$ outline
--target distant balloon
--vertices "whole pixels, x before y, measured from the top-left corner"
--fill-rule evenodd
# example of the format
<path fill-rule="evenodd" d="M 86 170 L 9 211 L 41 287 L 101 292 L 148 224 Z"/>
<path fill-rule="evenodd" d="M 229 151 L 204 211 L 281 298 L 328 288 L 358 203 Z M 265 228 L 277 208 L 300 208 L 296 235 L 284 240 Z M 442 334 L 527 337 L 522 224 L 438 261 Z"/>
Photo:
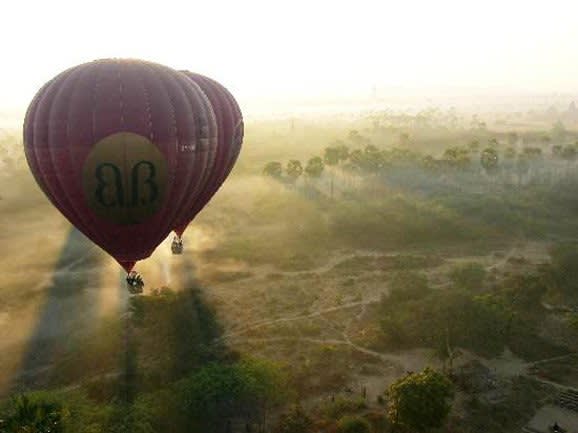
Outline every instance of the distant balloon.
<path fill-rule="evenodd" d="M 187 71 L 182 71 L 183 75 L 199 86 L 209 99 L 215 115 L 218 134 L 217 147 L 214 167 L 208 175 L 207 181 L 192 203 L 192 206 L 179 215 L 183 216 L 174 228 L 175 232 L 180 238 L 188 225 L 210 200 L 218 190 L 231 171 L 240 153 L 244 132 L 242 114 L 238 105 L 231 93 L 219 83 L 207 77 Z"/>
<path fill-rule="evenodd" d="M 184 227 L 214 192 L 231 168 L 239 150 L 233 146 L 220 146 L 222 138 L 217 135 L 218 126 L 232 138 L 234 128 L 243 128 L 237 124 L 231 125 L 241 116 L 230 101 L 225 109 L 225 96 L 205 94 L 200 85 L 184 74 L 162 65 L 138 60 L 106 59 L 80 65 L 64 71 L 42 87 L 29 105 L 24 124 L 24 144 L 27 161 L 36 180 L 50 200 L 72 224 L 116 259 L 129 272 L 138 260 L 148 257 L 175 227 Z M 216 116 L 212 106 L 222 99 Z"/>

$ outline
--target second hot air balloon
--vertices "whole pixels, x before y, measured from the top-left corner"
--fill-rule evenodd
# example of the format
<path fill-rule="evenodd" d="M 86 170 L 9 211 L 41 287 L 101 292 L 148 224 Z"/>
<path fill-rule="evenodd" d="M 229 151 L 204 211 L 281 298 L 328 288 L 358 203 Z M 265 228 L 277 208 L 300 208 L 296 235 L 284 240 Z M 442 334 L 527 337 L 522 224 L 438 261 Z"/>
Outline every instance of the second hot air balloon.
<path fill-rule="evenodd" d="M 222 85 L 216 81 L 205 76 L 187 71 L 181 73 L 198 86 L 206 95 L 211 105 L 215 116 L 217 132 L 217 141 L 214 166 L 209 175 L 207 181 L 192 203 L 191 207 L 183 211 L 174 229 L 177 236 L 172 242 L 172 252 L 179 255 L 182 251 L 182 234 L 190 223 L 216 193 L 231 171 L 237 159 L 241 149 L 244 132 L 244 125 L 241 111 L 233 95 Z"/>

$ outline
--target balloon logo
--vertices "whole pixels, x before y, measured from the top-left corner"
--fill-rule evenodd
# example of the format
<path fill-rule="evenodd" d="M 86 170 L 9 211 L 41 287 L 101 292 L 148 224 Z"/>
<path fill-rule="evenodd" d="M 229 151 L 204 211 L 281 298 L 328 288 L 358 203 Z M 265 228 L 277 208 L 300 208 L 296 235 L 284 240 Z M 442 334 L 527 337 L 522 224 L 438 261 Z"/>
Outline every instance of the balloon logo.
<path fill-rule="evenodd" d="M 165 195 L 167 166 L 166 160 L 158 148 L 146 137 L 127 132 L 120 132 L 109 136 L 96 143 L 90 153 L 84 165 L 82 174 L 85 199 L 89 207 L 102 218 L 118 224 L 137 224 L 145 221 L 160 210 Z"/>
<path fill-rule="evenodd" d="M 112 256 L 129 272 L 137 261 L 147 258 L 173 229 L 180 234 L 216 192 L 231 170 L 240 151 L 243 135 L 241 112 L 232 95 L 222 86 L 209 78 L 194 74 L 180 72 L 162 65 L 138 60 L 108 59 L 83 64 L 64 71 L 43 86 L 29 105 L 24 122 L 24 144 L 27 161 L 36 181 L 49 199 L 73 225 Z"/>

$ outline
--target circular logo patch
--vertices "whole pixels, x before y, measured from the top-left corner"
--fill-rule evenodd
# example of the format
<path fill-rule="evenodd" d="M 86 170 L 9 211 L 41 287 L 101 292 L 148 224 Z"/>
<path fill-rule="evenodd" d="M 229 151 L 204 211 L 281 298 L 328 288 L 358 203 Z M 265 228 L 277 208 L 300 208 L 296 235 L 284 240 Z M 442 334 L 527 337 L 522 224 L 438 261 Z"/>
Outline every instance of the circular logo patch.
<path fill-rule="evenodd" d="M 164 156 L 153 142 L 143 136 L 128 132 L 121 132 L 107 136 L 95 144 L 84 165 L 82 173 L 83 189 L 88 206 L 100 217 L 115 223 L 125 225 L 142 223 L 153 215 L 160 209 L 165 193 L 167 178 L 167 164 Z"/>

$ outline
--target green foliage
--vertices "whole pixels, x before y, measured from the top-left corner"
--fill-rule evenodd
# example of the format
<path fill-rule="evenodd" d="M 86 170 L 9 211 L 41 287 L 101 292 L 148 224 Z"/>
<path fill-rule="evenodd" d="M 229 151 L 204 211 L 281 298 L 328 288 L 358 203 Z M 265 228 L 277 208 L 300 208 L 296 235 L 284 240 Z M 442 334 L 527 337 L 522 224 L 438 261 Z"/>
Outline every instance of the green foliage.
<path fill-rule="evenodd" d="M 469 155 L 469 151 L 466 147 L 455 146 L 449 148 L 445 150 L 443 155 L 443 159 L 449 167 L 462 170 L 467 168 L 471 164 L 471 160 Z"/>
<path fill-rule="evenodd" d="M 158 290 L 147 296 L 131 298 L 135 326 L 140 351 L 149 354 L 149 363 L 155 362 L 149 371 L 151 378 L 144 386 L 155 387 L 183 377 L 200 366 L 227 357 L 226 349 L 215 341 L 223 332 L 213 309 L 205 300 L 202 288 L 192 287 L 179 292 L 174 292 L 168 289 Z"/>
<path fill-rule="evenodd" d="M 526 146 L 528 147 L 524 147 L 522 151 L 524 156 L 528 158 L 530 160 L 535 160 L 541 157 L 543 153 L 541 148 L 537 147 L 536 147 Z"/>
<path fill-rule="evenodd" d="M 288 395 L 287 378 L 280 367 L 270 361 L 258 360 L 244 360 L 232 365 L 211 364 L 197 371 L 178 384 L 177 390 L 188 424 L 194 426 L 201 431 L 207 432 L 218 431 L 228 421 L 235 417 L 243 417 L 248 420 L 256 418 L 268 409 L 284 401 Z"/>
<path fill-rule="evenodd" d="M 12 409 L 4 419 L 4 423 L 0 425 L 1 431 L 8 433 L 60 433 L 64 432 L 64 421 L 66 413 L 60 404 L 54 402 L 41 400 L 37 398 L 33 399 L 26 395 L 22 395 L 14 398 L 12 405 Z"/>
<path fill-rule="evenodd" d="M 349 154 L 349 169 L 361 173 L 374 174 L 384 167 L 386 163 L 384 153 L 379 150 L 376 146 L 370 144 L 361 149 L 356 149 Z"/>
<path fill-rule="evenodd" d="M 323 160 L 325 164 L 329 166 L 333 166 L 338 164 L 340 160 L 340 152 L 338 148 L 336 147 L 331 146 L 326 148 L 325 147 Z"/>
<path fill-rule="evenodd" d="M 479 150 L 480 144 L 479 140 L 478 139 L 474 139 L 470 141 L 467 146 L 470 151 L 472 152 L 476 152 Z"/>
<path fill-rule="evenodd" d="M 282 176 L 282 167 L 281 163 L 276 161 L 272 161 L 272 162 L 267 163 L 263 169 L 263 174 L 267 176 L 269 176 L 276 179 L 280 179 Z"/>
<path fill-rule="evenodd" d="M 552 261 L 545 274 L 546 281 L 549 287 L 549 290 L 567 300 L 576 301 L 578 298 L 578 247 L 573 244 L 560 244 L 552 248 L 550 252 Z"/>
<path fill-rule="evenodd" d="M 521 431 L 539 408 L 543 406 L 545 400 L 553 397 L 553 390 L 533 379 L 522 376 L 517 376 L 512 379 L 511 387 L 503 400 L 496 402 L 487 402 L 481 399 L 470 398 L 466 402 L 465 418 L 461 423 L 469 428 L 466 432 L 500 433 Z"/>
<path fill-rule="evenodd" d="M 308 160 L 305 170 L 306 175 L 312 178 L 319 178 L 323 172 L 324 166 L 323 160 L 319 157 L 313 157 Z"/>
<path fill-rule="evenodd" d="M 274 430 L 274 433 L 312 433 L 314 426 L 313 419 L 303 410 L 301 406 L 293 406 L 281 415 L 277 424 L 277 426 Z"/>
<path fill-rule="evenodd" d="M 0 408 L 0 419 L 5 421 L 4 425 L 0 424 L 0 433 L 56 433 L 60 432 L 71 433 L 99 433 L 106 430 L 104 426 L 109 418 L 111 411 L 109 406 L 97 404 L 87 398 L 85 394 L 76 390 L 67 392 L 48 392 L 44 391 L 25 394 L 7 401 Z"/>
<path fill-rule="evenodd" d="M 452 405 L 447 401 L 453 397 L 452 383 L 442 374 L 427 367 L 423 372 L 409 374 L 395 382 L 389 388 L 390 403 L 388 414 L 391 424 L 405 426 L 420 432 L 425 432 L 433 428 L 443 427 Z"/>
<path fill-rule="evenodd" d="M 367 194 L 360 193 L 358 199 L 343 200 L 333 207 L 329 216 L 330 220 L 330 228 L 334 239 L 338 240 L 351 247 L 382 249 L 394 246 L 422 245 L 434 242 L 445 243 L 450 243 L 469 238 L 479 235 L 480 227 L 468 226 L 466 222 L 446 207 L 441 206 L 436 203 L 416 199 L 409 195 L 397 194 L 378 197 L 368 191 Z"/>
<path fill-rule="evenodd" d="M 495 148 L 489 147 L 482 151 L 480 159 L 481 164 L 484 169 L 488 174 L 492 174 L 496 172 L 498 168 L 498 164 L 499 160 L 498 154 Z"/>
<path fill-rule="evenodd" d="M 487 273 L 484 267 L 479 263 L 466 263 L 455 267 L 450 271 L 449 278 L 456 287 L 471 291 L 480 290 L 484 282 Z"/>
<path fill-rule="evenodd" d="M 429 295 L 402 303 L 388 303 L 386 299 L 382 304 L 382 314 L 381 327 L 385 342 L 392 348 L 428 346 L 436 350 L 445 359 L 458 347 L 469 349 L 484 356 L 499 355 L 503 350 L 507 341 L 512 314 L 501 298 L 488 295 L 480 296 L 453 290 L 454 291 L 431 291 Z"/>
<path fill-rule="evenodd" d="M 356 416 L 345 416 L 339 420 L 337 428 L 337 433 L 371 433 L 371 425 L 366 419 Z"/>
<path fill-rule="evenodd" d="M 120 404 L 113 407 L 102 431 L 106 431 L 108 433 L 155 433 L 155 430 L 152 425 L 151 412 L 141 404 L 131 405 Z"/>
<path fill-rule="evenodd" d="M 300 161 L 296 160 L 290 160 L 287 165 L 286 169 L 287 175 L 291 182 L 295 182 L 303 172 L 303 168 Z"/>

